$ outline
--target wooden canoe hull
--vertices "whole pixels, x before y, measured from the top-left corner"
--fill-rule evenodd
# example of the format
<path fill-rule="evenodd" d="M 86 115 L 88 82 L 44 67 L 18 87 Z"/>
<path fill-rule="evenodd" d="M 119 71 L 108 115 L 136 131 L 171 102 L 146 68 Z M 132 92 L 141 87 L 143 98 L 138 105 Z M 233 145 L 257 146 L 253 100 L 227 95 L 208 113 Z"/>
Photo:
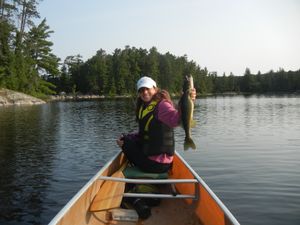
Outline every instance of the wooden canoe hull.
<path fill-rule="evenodd" d="M 139 223 L 117 222 L 117 224 L 143 224 L 147 225 L 158 224 L 194 224 L 217 225 L 222 225 L 239 224 L 231 213 L 204 182 L 184 160 L 178 153 L 175 153 L 173 168 L 170 173 L 170 178 L 175 179 L 196 179 L 200 182 L 196 185 L 191 183 L 187 184 L 175 184 L 176 188 L 180 194 L 187 194 L 191 195 L 195 193 L 195 187 L 197 187 L 200 195 L 198 200 L 184 199 L 164 199 L 160 206 L 152 208 L 152 215 L 149 219 L 137 222 Z M 100 176 L 109 176 L 119 169 L 125 160 L 123 154 L 119 153 L 114 157 L 87 183 L 70 201 L 53 219 L 49 224 L 52 225 L 65 225 L 70 224 L 74 225 L 78 224 L 83 225 L 94 225 L 109 224 L 106 211 L 96 212 L 90 212 L 89 209 L 92 202 L 104 181 L 97 178 Z"/>

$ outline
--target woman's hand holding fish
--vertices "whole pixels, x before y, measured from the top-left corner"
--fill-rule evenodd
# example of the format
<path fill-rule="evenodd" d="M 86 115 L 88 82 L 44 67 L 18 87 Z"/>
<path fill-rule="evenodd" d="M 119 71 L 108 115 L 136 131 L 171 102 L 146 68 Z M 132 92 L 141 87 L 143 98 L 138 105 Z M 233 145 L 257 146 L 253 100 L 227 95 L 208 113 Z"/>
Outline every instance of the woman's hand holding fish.
<path fill-rule="evenodd" d="M 116 140 L 117 145 L 118 145 L 121 149 L 124 143 L 124 139 L 123 141 L 124 136 L 123 135 L 119 137 L 120 138 Z"/>

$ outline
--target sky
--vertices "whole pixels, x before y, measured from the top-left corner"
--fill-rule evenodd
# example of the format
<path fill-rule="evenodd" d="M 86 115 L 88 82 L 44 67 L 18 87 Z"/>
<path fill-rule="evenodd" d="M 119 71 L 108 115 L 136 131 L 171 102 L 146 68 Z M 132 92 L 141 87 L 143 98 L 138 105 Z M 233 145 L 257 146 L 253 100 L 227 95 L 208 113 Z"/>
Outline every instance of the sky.
<path fill-rule="evenodd" d="M 42 0 L 37 9 L 40 14 L 40 21 L 46 17 L 47 23 L 54 32 L 49 39 L 53 44 L 53 53 L 63 60 L 68 56 L 80 54 L 84 61 L 94 56 L 99 49 L 105 50 L 107 54 L 112 54 L 116 48 L 123 49 L 127 46 L 149 50 L 152 47 L 156 47 L 159 53 L 164 54 L 168 52 L 178 57 L 186 55 L 189 61 L 193 60 L 202 68 L 206 67 L 211 72 L 216 72 L 220 75 L 233 73 L 235 75 L 243 75 L 246 68 L 250 69 L 251 73 L 255 74 L 259 71 L 265 73 L 271 70 L 277 71 L 281 68 L 287 71 L 295 71 L 300 69 L 300 0 L 294 0 L 105 0 Z"/>

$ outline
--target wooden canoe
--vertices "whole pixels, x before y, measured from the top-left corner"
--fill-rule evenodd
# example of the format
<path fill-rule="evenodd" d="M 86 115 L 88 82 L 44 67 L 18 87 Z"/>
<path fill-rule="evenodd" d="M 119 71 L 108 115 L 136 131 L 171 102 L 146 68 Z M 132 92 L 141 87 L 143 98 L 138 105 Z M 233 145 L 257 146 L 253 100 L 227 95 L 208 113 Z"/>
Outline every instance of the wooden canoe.
<path fill-rule="evenodd" d="M 118 220 L 113 222 L 108 215 L 109 211 L 91 211 L 90 208 L 97 194 L 105 182 L 101 177 L 109 177 L 121 168 L 126 160 L 123 154 L 119 153 L 110 160 L 64 207 L 51 221 L 49 225 L 90 225 L 113 224 L 143 224 L 147 225 L 158 224 L 168 225 L 185 224 L 223 225 L 238 225 L 239 223 L 226 207 L 207 185 L 187 163 L 180 155 L 176 152 L 172 169 L 167 180 L 183 179 L 188 180 L 196 180 L 196 183 L 175 183 L 176 191 L 182 196 L 191 196 L 196 194 L 198 198 L 192 200 L 188 198 L 163 198 L 160 205 L 151 209 L 152 216 L 145 220 L 139 220 L 134 222 Z"/>

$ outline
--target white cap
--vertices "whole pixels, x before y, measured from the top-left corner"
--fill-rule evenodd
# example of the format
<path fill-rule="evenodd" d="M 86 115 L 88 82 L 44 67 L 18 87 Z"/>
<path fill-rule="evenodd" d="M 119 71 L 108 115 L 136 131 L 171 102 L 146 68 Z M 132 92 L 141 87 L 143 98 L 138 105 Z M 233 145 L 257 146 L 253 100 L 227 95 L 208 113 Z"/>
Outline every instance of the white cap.
<path fill-rule="evenodd" d="M 141 78 L 140 78 L 137 83 L 137 90 L 138 90 L 143 87 L 147 88 L 151 88 L 156 87 L 156 83 L 152 78 L 145 76 Z"/>

